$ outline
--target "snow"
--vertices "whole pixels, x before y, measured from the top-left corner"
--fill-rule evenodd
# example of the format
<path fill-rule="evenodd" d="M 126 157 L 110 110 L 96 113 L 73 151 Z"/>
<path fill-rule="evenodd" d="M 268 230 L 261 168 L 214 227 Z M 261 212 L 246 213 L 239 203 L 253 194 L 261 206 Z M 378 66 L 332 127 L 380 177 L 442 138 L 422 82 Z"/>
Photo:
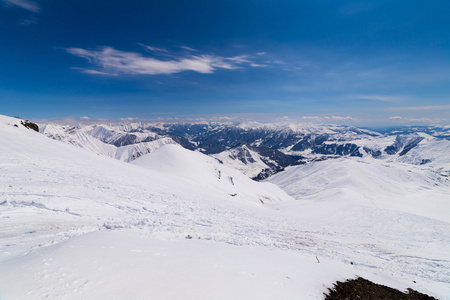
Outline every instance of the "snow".
<path fill-rule="evenodd" d="M 431 169 L 427 167 L 396 163 L 388 163 L 376 159 L 340 158 L 301 166 L 289 167 L 283 172 L 275 175 L 268 180 L 280 186 L 296 199 L 303 200 L 335 202 L 341 202 L 406 212 L 439 220 L 449 222 L 450 218 L 447 212 L 450 211 L 450 202 L 447 196 L 450 189 L 450 180 Z"/>
<path fill-rule="evenodd" d="M 83 131 L 95 138 L 104 142 L 108 144 L 114 144 L 114 143 L 130 133 L 123 130 L 131 130 L 140 128 L 141 124 L 135 123 L 133 124 L 120 124 L 113 127 L 108 126 L 103 124 L 101 125 L 95 125 L 84 127 Z M 143 141 L 148 138 L 156 139 L 158 134 L 148 131 L 143 132 L 131 132 L 136 138 L 135 142 L 138 143 Z"/>
<path fill-rule="evenodd" d="M 227 195 L 234 200 L 242 202 L 249 201 L 259 204 L 264 204 L 272 202 L 288 201 L 293 200 L 287 194 L 271 183 L 259 183 L 252 180 L 247 176 L 236 170 L 230 168 L 221 164 L 215 159 L 201 153 L 185 149 L 178 145 L 169 144 L 159 148 L 150 155 L 143 156 L 130 163 L 143 167 L 159 173 L 179 177 L 178 181 L 183 180 L 189 182 L 192 186 L 196 185 L 200 185 L 203 193 L 211 193 L 211 195 Z"/>
<path fill-rule="evenodd" d="M 443 139 L 438 139 L 424 133 L 419 133 L 420 136 L 424 138 L 418 145 L 403 156 L 397 158 L 398 161 L 406 163 L 414 164 L 418 165 L 426 162 L 425 165 L 430 167 L 445 174 L 450 175 L 450 141 Z"/>
<path fill-rule="evenodd" d="M 220 160 L 226 165 L 231 168 L 238 170 L 246 175 L 251 178 L 256 177 L 261 171 L 265 169 L 270 168 L 269 165 L 264 162 L 261 156 L 256 152 L 250 149 L 245 145 L 240 147 L 227 150 L 211 156 Z M 241 155 L 245 155 L 242 158 Z"/>
<path fill-rule="evenodd" d="M 411 282 L 420 277 L 429 281 L 427 285 L 441 290 L 441 297 L 450 295 L 450 217 L 448 213 L 450 209 L 450 181 L 431 168 L 398 163 L 387 163 L 376 159 L 342 158 L 288 168 L 283 172 L 270 177 L 268 181 L 275 183 L 298 201 L 274 204 L 273 207 L 286 215 L 303 221 L 303 228 L 317 228 L 316 237 L 323 235 L 316 247 L 324 249 L 334 248 L 334 257 L 344 261 L 353 261 L 355 265 L 359 265 L 394 274 L 396 278 L 408 278 Z"/>
<path fill-rule="evenodd" d="M 343 264 L 324 259 L 319 264 L 314 256 L 305 256 L 294 252 L 274 251 L 258 247 L 250 246 L 237 247 L 193 239 L 175 240 L 161 240 L 153 239 L 135 231 L 125 230 L 121 231 L 99 231 L 71 239 L 54 246 L 43 248 L 25 257 L 8 261 L 2 267 L 13 274 L 1 283 L 4 299 L 28 299 L 33 298 L 68 299 L 298 299 L 300 294 L 310 299 L 321 299 L 320 295 L 330 287 L 321 282 L 332 282 L 341 278 L 351 277 L 355 274 Z"/>
<path fill-rule="evenodd" d="M 40 128 L 40 132 L 46 136 L 78 147 L 87 149 L 101 155 L 103 155 L 117 159 L 122 161 L 129 162 L 141 156 L 151 152 L 165 144 L 175 144 L 176 142 L 167 137 L 148 142 L 138 142 L 150 136 L 150 137 L 155 138 L 154 134 L 134 133 L 132 134 L 137 136 L 136 143 L 119 147 L 100 141 L 104 140 L 112 142 L 128 134 L 124 132 L 117 132 L 110 128 L 104 125 L 100 126 L 96 125 L 92 126 L 88 126 L 81 129 L 69 126 L 53 125 L 46 125 Z"/>
<path fill-rule="evenodd" d="M 371 161 L 341 161 L 343 169 L 318 163 L 293 172 L 277 184 L 294 197 L 295 201 L 274 185 L 258 183 L 204 155 L 184 149 L 176 145 L 165 145 L 131 163 L 126 163 L 54 140 L 21 126 L 19 119 L 0 116 L 0 299 L 180 299 L 321 299 L 332 282 L 360 275 L 376 282 L 404 290 L 409 287 L 442 299 L 450 299 L 450 226 L 448 216 L 448 184 L 446 178 L 424 168 L 392 162 L 388 168 Z M 295 182 L 287 183 L 296 172 L 310 172 L 311 179 L 296 178 L 297 186 L 306 188 L 294 190 Z M 263 204 L 259 199 L 263 196 L 273 199 Z M 437 209 L 433 209 L 423 201 L 430 201 Z M 320 185 L 320 177 L 330 183 Z M 394 204 L 398 197 L 402 205 Z M 365 195 L 362 188 L 369 188 Z"/>

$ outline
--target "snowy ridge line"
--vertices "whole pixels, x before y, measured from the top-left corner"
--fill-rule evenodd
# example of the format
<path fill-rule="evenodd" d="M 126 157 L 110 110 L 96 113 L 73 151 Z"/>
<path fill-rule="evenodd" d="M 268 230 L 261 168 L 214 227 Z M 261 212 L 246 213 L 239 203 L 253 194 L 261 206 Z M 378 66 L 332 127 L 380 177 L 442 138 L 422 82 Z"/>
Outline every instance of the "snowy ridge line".
<path fill-rule="evenodd" d="M 47 125 L 41 131 L 47 135 L 91 150 L 95 152 L 126 161 L 130 161 L 139 156 L 150 152 L 154 146 L 144 143 L 168 138 L 188 149 L 199 151 L 215 157 L 230 167 L 237 168 L 248 176 L 257 180 L 261 180 L 281 171 L 288 166 L 341 157 L 371 157 L 382 160 L 390 161 L 394 160 L 419 165 L 427 165 L 444 174 L 450 175 L 450 141 L 439 139 L 422 132 L 400 131 L 386 132 L 385 135 L 369 130 L 342 126 L 293 123 L 265 124 L 253 122 L 244 122 L 239 124 L 227 123 L 160 123 L 156 124 L 142 123 L 95 125 L 82 127 Z M 120 146 L 140 145 L 133 148 L 118 150 L 112 146 Z M 104 143 L 99 145 L 99 140 Z"/>

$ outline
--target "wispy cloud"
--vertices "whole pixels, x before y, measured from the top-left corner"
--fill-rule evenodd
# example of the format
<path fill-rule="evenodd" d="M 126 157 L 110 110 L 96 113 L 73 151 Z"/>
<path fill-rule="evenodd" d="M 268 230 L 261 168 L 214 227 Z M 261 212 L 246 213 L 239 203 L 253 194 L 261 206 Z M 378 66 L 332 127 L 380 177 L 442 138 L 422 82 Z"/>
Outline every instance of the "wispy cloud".
<path fill-rule="evenodd" d="M 250 63 L 250 66 L 253 67 L 260 67 L 261 68 L 268 67 L 268 65 L 264 64 Z"/>
<path fill-rule="evenodd" d="M 307 120 L 319 121 L 323 120 L 323 118 L 318 116 L 304 116 L 300 118 Z"/>
<path fill-rule="evenodd" d="M 142 46 L 146 49 L 153 52 L 157 52 L 168 53 L 168 50 L 165 49 L 152 46 L 144 45 L 146 44 L 140 44 L 140 43 L 138 44 Z"/>
<path fill-rule="evenodd" d="M 446 110 L 450 109 L 450 105 L 438 105 L 434 106 L 420 106 L 402 107 L 393 107 L 387 108 L 384 110 L 391 111 L 412 111 L 431 110 Z"/>
<path fill-rule="evenodd" d="M 37 13 L 40 11 L 40 7 L 39 6 L 36 2 L 27 0 L 3 0 L 3 2 L 7 5 L 15 6 L 28 10 L 32 12 Z"/>
<path fill-rule="evenodd" d="M 83 73 L 95 75 L 100 75 L 113 76 L 117 76 L 117 74 L 110 73 L 98 71 L 96 70 L 87 69 L 77 68 L 73 68 L 76 69 L 81 70 Z"/>
<path fill-rule="evenodd" d="M 180 46 L 180 48 L 188 51 L 194 52 L 198 52 L 198 50 L 185 46 Z"/>
<path fill-rule="evenodd" d="M 405 117 L 397 116 L 393 116 L 388 118 L 390 119 L 388 120 L 392 120 L 393 122 L 402 123 L 439 123 L 447 121 L 447 119 L 437 118 L 417 118 Z"/>
<path fill-rule="evenodd" d="M 403 96 L 399 96 L 381 95 L 352 95 L 348 97 L 352 99 L 367 100 L 385 102 L 393 102 L 401 100 L 405 100 Z"/>
<path fill-rule="evenodd" d="M 36 24 L 39 20 L 39 19 L 35 17 L 31 17 L 33 18 L 23 19 L 23 20 L 19 22 L 19 24 L 27 26 L 28 25 Z"/>
<path fill-rule="evenodd" d="M 330 120 L 334 121 L 343 122 L 359 122 L 359 120 L 353 117 L 349 116 L 337 116 L 330 115 L 326 116 L 302 116 L 301 119 L 303 120 L 319 122 L 323 122 L 325 121 L 329 122 Z"/>
<path fill-rule="evenodd" d="M 218 69 L 234 70 L 246 66 L 251 66 L 256 67 L 257 65 L 250 61 L 248 56 L 244 55 L 229 57 L 224 57 L 206 54 L 198 55 L 173 56 L 168 60 L 163 60 L 152 57 L 147 57 L 135 52 L 128 52 L 117 50 L 111 47 L 104 47 L 98 50 L 88 50 L 80 48 L 67 48 L 66 51 L 71 54 L 86 59 L 97 68 L 93 69 L 83 69 L 83 72 L 91 74 L 110 75 L 130 74 L 147 75 L 172 74 L 187 71 L 192 71 L 206 74 L 213 73 Z M 150 46 L 146 46 L 148 50 L 155 51 L 164 52 L 164 49 L 162 49 Z"/>
<path fill-rule="evenodd" d="M 330 118 L 337 121 L 356 121 L 354 122 L 358 121 L 357 119 L 349 116 L 342 117 L 344 116 L 331 116 Z"/>

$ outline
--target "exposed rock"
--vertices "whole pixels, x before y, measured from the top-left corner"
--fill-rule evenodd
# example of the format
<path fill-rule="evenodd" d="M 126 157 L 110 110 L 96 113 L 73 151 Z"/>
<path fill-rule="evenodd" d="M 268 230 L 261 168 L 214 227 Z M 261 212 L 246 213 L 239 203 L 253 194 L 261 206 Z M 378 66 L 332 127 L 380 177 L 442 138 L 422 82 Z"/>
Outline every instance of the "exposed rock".
<path fill-rule="evenodd" d="M 355 299 L 374 300 L 386 299 L 399 300 L 437 300 L 436 298 L 423 294 L 409 288 L 407 294 L 392 288 L 374 283 L 366 279 L 359 277 L 360 278 L 335 283 L 333 288 L 329 290 L 328 294 L 325 294 L 325 300 L 351 300 Z"/>
<path fill-rule="evenodd" d="M 21 123 L 24 127 L 31 129 L 37 132 L 39 132 L 39 127 L 38 125 L 27 120 L 22 120 Z"/>

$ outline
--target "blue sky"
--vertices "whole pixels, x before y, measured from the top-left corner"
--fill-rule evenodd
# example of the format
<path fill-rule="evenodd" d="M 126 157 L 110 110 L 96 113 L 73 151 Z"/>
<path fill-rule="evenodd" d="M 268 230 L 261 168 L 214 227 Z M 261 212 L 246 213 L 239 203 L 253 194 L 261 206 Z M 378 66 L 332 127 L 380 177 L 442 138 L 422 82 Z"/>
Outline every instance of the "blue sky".
<path fill-rule="evenodd" d="M 133 117 L 145 119 L 164 118 L 215 118 L 226 117 L 264 121 L 294 120 L 367 126 L 400 124 L 450 124 L 450 0 L 422 1 L 323 1 L 275 1 L 261 0 L 193 1 L 165 0 L 158 1 L 0 0 L 0 113 L 31 118 L 63 118 L 68 116 L 115 119 Z"/>

